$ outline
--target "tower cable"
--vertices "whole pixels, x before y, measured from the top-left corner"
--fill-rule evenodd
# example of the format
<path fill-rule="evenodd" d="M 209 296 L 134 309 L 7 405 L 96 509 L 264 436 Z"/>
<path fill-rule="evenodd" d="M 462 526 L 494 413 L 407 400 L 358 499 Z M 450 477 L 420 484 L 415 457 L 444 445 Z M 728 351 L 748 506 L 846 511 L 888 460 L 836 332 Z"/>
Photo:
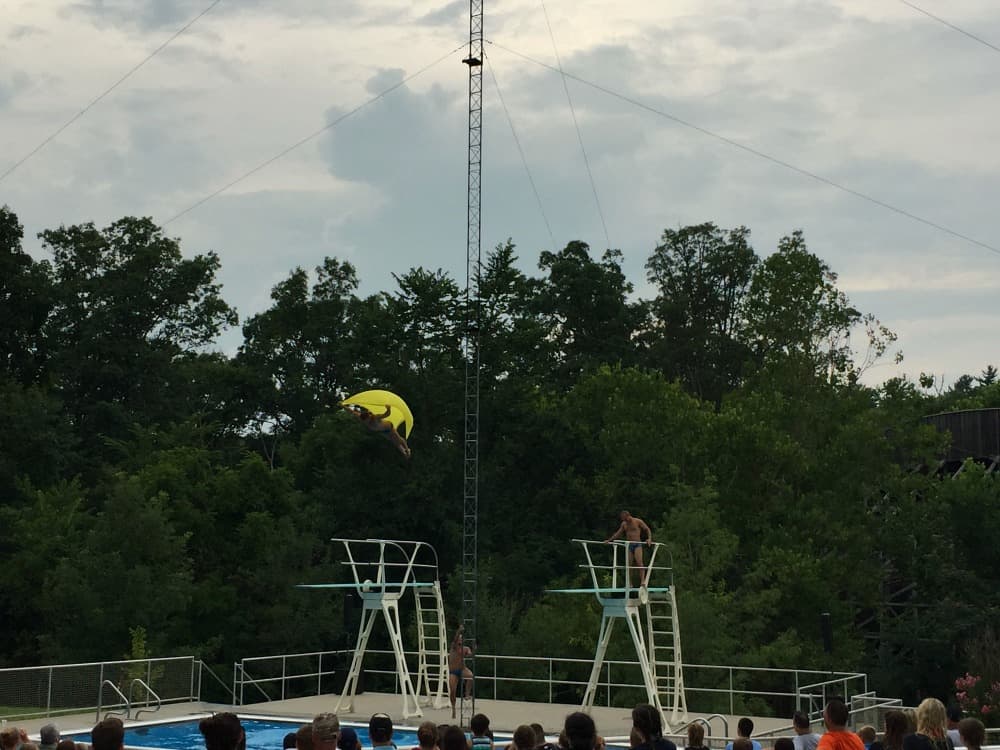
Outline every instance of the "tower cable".
<path fill-rule="evenodd" d="M 200 199 L 164 222 L 163 226 L 168 225 L 216 197 L 307 143 L 327 131 L 335 127 L 347 119 L 396 90 L 437 65 L 465 46 L 465 42 L 396 83 L 392 85 L 310 134 L 302 138 L 228 183 Z"/>
<path fill-rule="evenodd" d="M 977 35 L 949 22 L 942 18 L 907 0 L 899 0 L 901 3 L 943 25 L 995 51 L 1000 53 L 1000 47 Z"/>
<path fill-rule="evenodd" d="M 214 0 L 142 60 L 134 66 L 114 83 L 68 120 L 24 156 L 7 168 L 0 176 L 0 183 L 12 173 L 83 116 L 93 107 L 123 83 L 199 20 L 221 2 L 221 0 Z"/>
<path fill-rule="evenodd" d="M 555 238 L 538 190 L 527 161 L 521 142 L 507 106 L 494 69 L 488 55 L 486 60 L 493 83 L 519 153 L 528 180 L 537 203 L 548 234 L 550 238 L 552 250 L 557 251 Z"/>
<path fill-rule="evenodd" d="M 622 93 L 567 72 L 561 72 L 565 76 L 610 96 L 741 150 L 853 196 L 987 250 L 1000 256 L 1000 248 L 965 234 L 855 189 L 851 188 L 750 146 L 712 131 Z M 488 44 L 503 50 L 533 64 L 555 71 L 551 65 L 492 40 L 487 40 Z"/>
<path fill-rule="evenodd" d="M 550 37 L 558 68 L 566 95 L 590 184 L 599 216 L 606 240 L 606 247 L 610 249 L 611 243 L 603 211 L 585 146 L 579 126 L 578 120 L 568 86 L 567 78 L 562 65 L 554 34 L 547 11 L 544 0 L 540 0 L 541 5 Z"/>

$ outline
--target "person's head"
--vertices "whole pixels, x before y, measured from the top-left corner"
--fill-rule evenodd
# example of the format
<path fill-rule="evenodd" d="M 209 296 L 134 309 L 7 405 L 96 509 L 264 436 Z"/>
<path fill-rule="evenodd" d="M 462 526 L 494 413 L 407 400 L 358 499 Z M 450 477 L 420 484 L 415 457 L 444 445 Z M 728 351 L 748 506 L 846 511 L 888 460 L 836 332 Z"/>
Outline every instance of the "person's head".
<path fill-rule="evenodd" d="M 60 740 L 60 733 L 58 727 L 54 724 L 49 723 L 40 728 L 39 733 L 40 745 L 56 746 Z"/>
<path fill-rule="evenodd" d="M 811 723 L 809 717 L 804 712 L 796 711 L 792 718 L 794 731 L 799 735 L 811 733 Z"/>
<path fill-rule="evenodd" d="M 333 713 L 325 712 L 315 715 L 311 725 L 312 731 L 312 741 L 314 750 L 332 750 L 336 748 L 340 733 L 340 726 L 338 716 Z"/>
<path fill-rule="evenodd" d="M 698 748 L 703 747 L 705 730 L 704 726 L 700 723 L 695 722 L 688 725 L 687 730 L 687 747 Z"/>
<path fill-rule="evenodd" d="M 38 745 L 33 742 L 23 742 L 20 746 L 20 750 L 39 750 Z"/>
<path fill-rule="evenodd" d="M 832 731 L 843 731 L 848 722 L 849 714 L 846 704 L 842 701 L 838 699 L 832 699 L 827 704 L 823 712 L 824 721 L 828 729 Z"/>
<path fill-rule="evenodd" d="M 479 713 L 471 717 L 469 726 L 473 736 L 480 737 L 486 736 L 490 728 L 490 720 L 485 714 Z"/>
<path fill-rule="evenodd" d="M 313 746 L 313 736 L 312 723 L 299 727 L 296 733 L 296 750 L 312 750 Z"/>
<path fill-rule="evenodd" d="M 737 728 L 737 733 L 739 737 L 746 738 L 750 737 L 754 728 L 754 723 L 749 717 L 743 717 L 738 721 Z"/>
<path fill-rule="evenodd" d="M 863 743 L 867 746 L 873 743 L 877 740 L 877 732 L 874 726 L 866 725 L 858 729 L 857 734 Z"/>
<path fill-rule="evenodd" d="M 438 729 L 436 724 L 431 721 L 424 721 L 417 727 L 417 737 L 420 748 L 428 749 L 436 747 L 438 740 Z"/>
<path fill-rule="evenodd" d="M 283 739 L 283 750 L 291 750 L 296 748 L 296 740 L 297 736 L 295 732 L 290 732 L 285 735 Z"/>
<path fill-rule="evenodd" d="M 515 730 L 513 734 L 512 743 L 517 750 L 532 750 L 536 745 L 535 731 L 531 726 L 525 725 L 520 725 Z"/>
<path fill-rule="evenodd" d="M 738 737 L 733 743 L 732 750 L 753 750 L 753 742 L 749 738 L 745 737 Z"/>
<path fill-rule="evenodd" d="M 952 704 L 947 707 L 947 722 L 949 730 L 957 727 L 962 718 L 962 710 L 957 704 Z"/>
<path fill-rule="evenodd" d="M 943 703 L 936 698 L 926 698 L 918 705 L 916 713 L 917 727 L 917 732 L 933 738 L 943 737 L 945 733 L 947 717 Z"/>
<path fill-rule="evenodd" d="M 958 731 L 963 745 L 970 750 L 979 750 L 985 739 L 985 729 L 984 725 L 979 719 L 971 718 L 961 719 L 958 723 Z"/>
<path fill-rule="evenodd" d="M 361 750 L 361 746 L 356 731 L 350 727 L 345 727 L 340 730 L 337 742 L 337 747 L 341 750 Z"/>
<path fill-rule="evenodd" d="M 63 739 L 58 742 L 56 746 L 56 750 L 76 750 L 76 743 L 71 739 Z"/>
<path fill-rule="evenodd" d="M 245 746 L 245 734 L 238 717 L 234 713 L 222 712 L 201 720 L 199 724 L 199 729 L 204 739 L 206 750 L 243 750 Z"/>
<path fill-rule="evenodd" d="M 390 715 L 383 713 L 376 713 L 370 718 L 369 725 L 369 735 L 373 745 L 383 744 L 390 744 L 393 734 L 393 725 Z"/>
<path fill-rule="evenodd" d="M 884 728 L 883 745 L 889 750 L 900 750 L 904 738 L 909 732 L 909 724 L 907 716 L 904 712 L 897 710 L 891 710 L 886 712 L 884 719 Z"/>
<path fill-rule="evenodd" d="M 632 719 L 633 725 L 640 733 L 646 742 L 650 741 L 660 739 L 662 735 L 662 720 L 659 711 L 653 706 L 649 704 L 639 704 L 632 710 Z"/>
<path fill-rule="evenodd" d="M 0 746 L 5 750 L 11 750 L 16 747 L 21 741 L 19 729 L 15 726 L 8 726 L 0 731 Z"/>
<path fill-rule="evenodd" d="M 91 745 L 94 750 L 120 750 L 124 744 L 124 728 L 122 720 L 116 717 L 110 717 L 103 720 L 93 727 L 91 734 Z"/>
<path fill-rule="evenodd" d="M 535 734 L 535 747 L 545 744 L 546 740 L 544 729 L 541 724 L 537 723 L 533 723 L 530 725 L 533 730 Z"/>
<path fill-rule="evenodd" d="M 468 750 L 468 746 L 465 734 L 460 727 L 453 725 L 449 725 L 445 731 L 441 739 L 441 750 Z"/>
<path fill-rule="evenodd" d="M 907 722 L 907 734 L 911 734 L 917 732 L 917 714 L 916 709 L 910 708 L 906 708 L 903 712 Z"/>
<path fill-rule="evenodd" d="M 631 748 L 637 748 L 645 742 L 645 739 L 637 728 L 633 726 L 630 731 L 629 738 L 629 743 Z"/>
<path fill-rule="evenodd" d="M 573 750 L 591 750 L 596 747 L 597 741 L 596 727 L 593 718 L 584 712 L 574 712 L 567 716 L 564 723 L 564 729 L 569 747 Z"/>
<path fill-rule="evenodd" d="M 795 750 L 794 741 L 790 738 L 783 737 L 775 740 L 774 745 L 774 750 Z"/>
<path fill-rule="evenodd" d="M 624 522 L 628 522 L 632 517 L 629 511 L 625 510 L 622 510 L 619 515 L 620 521 Z"/>

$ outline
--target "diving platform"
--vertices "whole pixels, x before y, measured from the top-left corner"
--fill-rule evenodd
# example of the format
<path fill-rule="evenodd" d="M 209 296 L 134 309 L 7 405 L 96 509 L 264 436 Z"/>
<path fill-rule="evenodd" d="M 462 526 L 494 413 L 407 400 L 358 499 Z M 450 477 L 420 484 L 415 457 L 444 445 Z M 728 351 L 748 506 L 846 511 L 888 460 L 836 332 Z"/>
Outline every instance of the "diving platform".
<path fill-rule="evenodd" d="M 585 561 L 580 567 L 589 571 L 592 587 L 552 589 L 547 593 L 594 595 L 602 607 L 602 618 L 593 666 L 583 701 L 583 710 L 592 712 L 603 665 L 616 621 L 623 620 L 634 645 L 648 701 L 659 711 L 665 732 L 688 717 L 684 687 L 680 631 L 670 555 L 663 544 L 622 541 L 607 542 L 573 539 L 574 543 L 581 545 Z M 643 553 L 642 566 L 636 562 L 637 547 Z"/>
<path fill-rule="evenodd" d="M 356 540 L 335 538 L 330 540 L 343 545 L 346 559 L 340 563 L 349 569 L 351 581 L 340 583 L 302 584 L 297 588 L 320 590 L 352 589 L 363 602 L 361 621 L 345 685 L 333 710 L 337 713 L 350 713 L 353 709 L 368 643 L 379 613 L 385 622 L 395 659 L 395 669 L 402 696 L 402 719 L 423 716 L 421 705 L 439 709 L 448 705 L 448 643 L 436 552 L 432 546 L 423 542 L 379 539 Z M 418 666 L 415 685 L 408 668 L 399 613 L 399 603 L 412 591 L 416 607 Z"/>

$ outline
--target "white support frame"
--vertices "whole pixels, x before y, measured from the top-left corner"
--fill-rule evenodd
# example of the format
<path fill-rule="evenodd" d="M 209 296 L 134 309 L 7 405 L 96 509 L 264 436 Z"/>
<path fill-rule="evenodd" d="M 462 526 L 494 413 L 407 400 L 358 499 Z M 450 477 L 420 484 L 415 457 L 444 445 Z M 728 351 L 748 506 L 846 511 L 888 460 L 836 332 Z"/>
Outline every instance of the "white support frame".
<path fill-rule="evenodd" d="M 632 582 L 633 568 L 628 541 L 604 542 L 573 539 L 582 545 L 586 560 L 584 567 L 588 569 L 593 586 L 589 589 L 562 590 L 566 593 L 593 593 L 602 606 L 602 620 L 593 665 L 583 701 L 583 709 L 588 712 L 592 709 L 602 669 L 616 620 L 624 619 L 634 646 L 648 701 L 660 714 L 664 732 L 670 731 L 671 724 L 685 719 L 687 714 L 684 690 L 679 627 L 671 567 L 655 564 L 663 545 L 656 543 L 644 547 L 650 552 L 641 585 L 637 587 Z M 666 668 L 672 677 L 668 685 L 667 702 L 672 714 L 668 723 L 658 686 L 657 664 Z M 609 543 L 611 547 L 611 565 L 595 563 L 592 545 L 600 545 L 603 555 Z M 669 606 L 670 632 L 662 631 L 656 623 L 667 616 L 653 613 L 659 605 Z M 669 650 L 672 656 L 666 661 L 658 661 L 657 650 Z M 665 635 L 671 639 L 667 645 L 661 641 Z M 605 581 L 610 571 L 610 587 Z"/>

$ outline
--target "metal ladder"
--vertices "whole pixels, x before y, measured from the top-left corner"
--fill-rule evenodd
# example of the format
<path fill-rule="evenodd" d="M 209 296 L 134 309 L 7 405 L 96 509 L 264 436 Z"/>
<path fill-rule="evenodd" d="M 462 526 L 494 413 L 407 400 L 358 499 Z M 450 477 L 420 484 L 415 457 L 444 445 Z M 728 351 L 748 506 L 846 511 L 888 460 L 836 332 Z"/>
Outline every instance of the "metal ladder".
<path fill-rule="evenodd" d="M 417 685 L 417 695 L 424 705 L 430 705 L 436 708 L 443 708 L 448 705 L 448 692 L 447 647 L 448 643 L 443 601 L 439 582 L 435 580 L 432 588 L 415 588 L 419 649 Z"/>
<path fill-rule="evenodd" d="M 649 592 L 646 623 L 649 658 L 657 693 L 666 708 L 671 711 L 671 721 L 675 722 L 687 713 L 683 679 L 682 659 L 679 626 L 676 615 L 677 609 L 674 589 L 671 585 L 667 591 Z"/>

